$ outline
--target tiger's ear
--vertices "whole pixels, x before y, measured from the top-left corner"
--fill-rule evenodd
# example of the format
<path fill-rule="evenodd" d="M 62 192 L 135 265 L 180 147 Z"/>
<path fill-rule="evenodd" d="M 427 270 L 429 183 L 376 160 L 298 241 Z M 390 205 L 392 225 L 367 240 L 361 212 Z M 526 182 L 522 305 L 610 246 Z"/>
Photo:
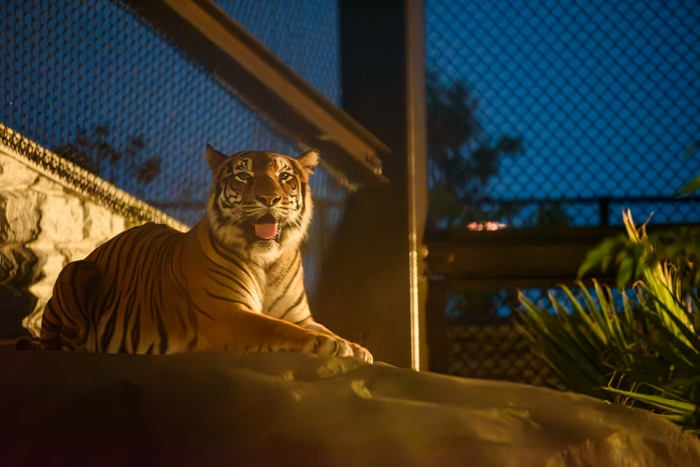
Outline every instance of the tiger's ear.
<path fill-rule="evenodd" d="M 205 154 L 204 156 L 208 163 L 212 171 L 214 171 L 224 162 L 229 158 L 222 153 L 218 151 L 208 144 L 207 143 Z"/>
<path fill-rule="evenodd" d="M 315 169 L 320 161 L 320 156 L 318 150 L 312 149 L 299 156 L 296 160 L 303 168 L 305 172 L 309 175 L 313 174 Z"/>

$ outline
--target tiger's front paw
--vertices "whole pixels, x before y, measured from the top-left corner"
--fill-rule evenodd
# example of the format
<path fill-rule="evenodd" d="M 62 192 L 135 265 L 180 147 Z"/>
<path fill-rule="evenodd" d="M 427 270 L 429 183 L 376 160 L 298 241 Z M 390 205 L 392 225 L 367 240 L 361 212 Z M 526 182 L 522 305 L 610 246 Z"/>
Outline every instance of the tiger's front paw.
<path fill-rule="evenodd" d="M 320 345 L 313 351 L 320 354 L 341 357 L 356 357 L 361 359 L 368 363 L 373 363 L 373 356 L 367 349 L 357 344 L 335 336 L 334 337 L 322 335 Z"/>
<path fill-rule="evenodd" d="M 294 329 L 289 329 L 281 339 L 279 344 L 272 348 L 294 352 L 305 352 L 338 357 L 346 357 L 354 355 L 354 350 L 349 342 L 336 336 L 331 336 L 314 331 L 298 328 Z"/>
<path fill-rule="evenodd" d="M 339 357 L 358 357 L 368 363 L 373 363 L 373 356 L 367 349 L 355 343 L 350 342 L 337 336 L 329 336 L 321 334 L 317 338 L 317 340 L 313 347 L 307 350 L 308 351 L 324 355 Z"/>
<path fill-rule="evenodd" d="M 354 350 L 349 342 L 341 338 L 328 336 L 326 335 L 320 334 L 315 338 L 315 342 L 309 344 L 313 346 L 306 351 L 308 351 L 322 355 L 325 355 L 337 357 L 350 357 L 354 355 Z"/>
<path fill-rule="evenodd" d="M 366 362 L 372 364 L 373 362 L 373 357 L 371 353 L 365 348 L 355 343 L 350 343 L 354 353 L 354 356 L 362 359 Z"/>
<path fill-rule="evenodd" d="M 305 352 L 336 357 L 357 357 L 369 363 L 373 363 L 373 358 L 370 352 L 362 346 L 348 341 L 338 336 L 319 332 L 307 329 L 301 329 L 297 327 L 291 327 L 286 323 L 280 323 L 280 328 L 285 331 L 281 333 L 279 343 L 272 346 L 272 350 L 284 350 L 292 352 Z"/>

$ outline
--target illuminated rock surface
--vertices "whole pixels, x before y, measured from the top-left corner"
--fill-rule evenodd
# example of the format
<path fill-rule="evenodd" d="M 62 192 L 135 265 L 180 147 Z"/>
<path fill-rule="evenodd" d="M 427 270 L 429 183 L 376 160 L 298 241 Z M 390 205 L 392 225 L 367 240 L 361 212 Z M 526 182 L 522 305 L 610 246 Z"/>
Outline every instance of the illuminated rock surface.
<path fill-rule="evenodd" d="M 82 259 L 104 241 L 124 231 L 128 226 L 126 219 L 72 191 L 65 183 L 60 183 L 36 171 L 16 153 L 0 144 L 0 232 L 0 337 L 8 338 L 30 333 L 39 336 L 44 305 L 52 295 L 53 288 L 59 273 L 68 262 Z M 8 302 L 11 295 L 29 297 L 13 307 Z M 25 329 L 19 326 L 23 320 Z"/>
<path fill-rule="evenodd" d="M 57 353 L 4 349 L 0 353 L 0 465 L 95 465 L 204 466 L 225 465 L 414 466 L 627 466 L 700 466 L 700 442 L 661 418 L 647 412 L 609 405 L 589 397 L 515 384 L 455 378 L 377 365 L 358 367 L 352 360 L 319 358 L 296 354 L 268 354 L 246 355 L 206 353 L 162 357 Z"/>

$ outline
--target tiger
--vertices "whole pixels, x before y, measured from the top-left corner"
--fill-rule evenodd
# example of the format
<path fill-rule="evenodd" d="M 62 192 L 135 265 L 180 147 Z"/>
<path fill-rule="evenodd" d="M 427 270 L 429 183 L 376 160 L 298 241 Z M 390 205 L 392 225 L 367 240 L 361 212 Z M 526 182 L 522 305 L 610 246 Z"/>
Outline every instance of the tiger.
<path fill-rule="evenodd" d="M 320 160 L 319 152 L 311 150 L 296 158 L 272 152 L 246 151 L 227 156 L 207 144 L 204 156 L 212 172 L 213 180 L 204 216 L 185 234 L 163 224 L 149 223 L 129 229 L 100 245 L 83 260 L 69 263 L 61 272 L 43 314 L 40 341 L 42 349 L 107 353 L 148 354 L 158 355 L 207 350 L 257 352 L 285 351 L 358 358 L 372 364 L 373 355 L 360 345 L 341 338 L 313 319 L 304 287 L 300 244 L 306 237 L 313 209 L 309 180 Z"/>

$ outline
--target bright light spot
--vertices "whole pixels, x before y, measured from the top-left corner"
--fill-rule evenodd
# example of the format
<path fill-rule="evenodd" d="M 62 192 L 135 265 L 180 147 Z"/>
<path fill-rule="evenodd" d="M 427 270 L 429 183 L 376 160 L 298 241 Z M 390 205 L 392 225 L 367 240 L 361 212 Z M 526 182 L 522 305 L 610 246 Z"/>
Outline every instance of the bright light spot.
<path fill-rule="evenodd" d="M 466 228 L 471 231 L 481 231 L 485 230 L 488 231 L 493 231 L 502 229 L 507 227 L 507 225 L 503 223 L 500 223 L 496 221 L 487 221 L 485 222 L 472 222 L 467 225 Z"/>

